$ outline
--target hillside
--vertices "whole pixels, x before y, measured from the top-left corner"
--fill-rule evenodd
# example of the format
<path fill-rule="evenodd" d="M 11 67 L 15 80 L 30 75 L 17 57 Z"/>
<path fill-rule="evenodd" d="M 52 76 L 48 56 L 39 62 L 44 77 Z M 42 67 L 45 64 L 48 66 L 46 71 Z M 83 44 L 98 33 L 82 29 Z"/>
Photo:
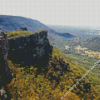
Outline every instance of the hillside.
<path fill-rule="evenodd" d="M 7 32 L 14 31 L 20 28 L 25 27 L 29 30 L 27 31 L 29 31 L 33 32 L 39 30 L 43 30 L 44 29 L 48 31 L 50 33 L 48 34 L 49 36 L 50 41 L 51 39 L 55 39 L 60 36 L 58 36 L 59 34 L 59 32 L 57 32 L 47 26 L 40 22 L 39 21 L 28 18 L 26 18 L 18 16 L 12 16 L 4 15 L 0 15 L 0 29 L 3 31 Z M 68 36 L 67 34 L 66 38 L 73 37 L 73 35 L 70 35 L 68 32 Z M 61 35 L 59 35 L 63 37 L 65 36 Z"/>
<path fill-rule="evenodd" d="M 81 46 L 89 48 L 91 50 L 96 51 L 100 51 L 100 37 L 93 37 L 95 38 L 88 39 L 84 41 L 83 40 L 80 44 Z"/>
<path fill-rule="evenodd" d="M 13 31 L 18 29 L 22 27 L 27 27 L 28 31 L 32 31 L 33 32 L 38 30 L 45 29 L 50 31 L 50 28 L 36 20 L 35 20 L 28 18 L 21 17 L 17 16 L 10 16 L 6 15 L 8 16 L 4 15 L 0 15 L 0 27 L 2 31 L 5 30 L 8 32 L 9 31 Z"/>
<path fill-rule="evenodd" d="M 17 64 L 12 63 L 11 59 L 10 61 L 9 59 L 9 64 L 11 67 L 11 71 L 13 75 L 14 79 L 8 86 L 10 94 L 12 98 L 11 100 L 19 99 L 30 100 L 39 100 L 37 99 L 44 100 L 60 100 L 63 95 L 70 89 L 72 85 L 76 83 L 82 76 L 86 71 L 85 69 L 79 66 L 71 61 L 62 54 L 61 51 L 56 48 L 53 47 L 53 50 L 51 55 L 47 55 L 48 57 L 42 57 L 40 61 L 37 64 L 30 67 L 26 66 L 22 67 L 21 65 L 16 63 Z M 99 90 L 95 89 L 95 87 L 99 87 L 100 85 L 100 84 L 98 84 L 100 81 L 95 79 L 93 74 L 91 72 L 91 74 L 80 82 L 79 85 L 68 94 L 64 100 L 68 99 L 66 100 L 82 100 L 82 98 L 85 100 L 92 100 L 99 96 Z M 58 68 L 59 65 L 59 68 L 62 68 L 63 63 L 60 64 L 60 59 L 66 63 L 70 64 L 69 65 L 69 68 L 68 66 L 67 71 L 63 71 L 63 76 L 61 76 L 59 71 Z M 90 80 L 93 84 L 88 85 Z M 47 59 L 49 56 L 49 63 Z M 47 65 L 48 62 L 48 66 Z M 91 76 L 92 74 L 92 78 Z"/>

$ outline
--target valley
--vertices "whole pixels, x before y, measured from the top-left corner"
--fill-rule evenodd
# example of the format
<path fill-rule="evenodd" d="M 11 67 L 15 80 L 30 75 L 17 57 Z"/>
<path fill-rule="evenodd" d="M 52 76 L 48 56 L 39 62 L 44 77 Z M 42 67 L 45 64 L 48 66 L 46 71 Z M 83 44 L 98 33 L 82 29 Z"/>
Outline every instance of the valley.
<path fill-rule="evenodd" d="M 83 33 L 85 32 L 81 33 L 81 35 L 76 35 L 78 36 L 69 39 L 68 37 L 68 39 L 64 38 L 59 42 L 57 43 L 56 41 L 54 46 L 60 49 L 65 56 L 69 59 L 75 63 L 80 66 L 82 66 L 86 69 L 89 70 L 95 63 L 97 61 L 100 59 L 100 41 L 99 43 L 100 39 L 100 36 L 94 33 L 94 35 L 92 34 L 93 35 L 89 34 L 85 34 Z M 93 69 L 91 73 L 92 73 L 96 74 L 94 76 L 95 79 L 100 79 L 100 65 L 99 65 Z M 64 31 L 62 29 L 62 26 L 60 29 L 60 26 L 58 30 L 62 31 L 60 32 Z M 90 81 L 93 85 L 95 83 L 91 81 Z M 67 31 L 64 32 L 68 32 L 68 30 L 69 29 L 66 29 Z M 73 34 L 75 35 L 75 30 Z M 54 29 L 56 27 L 55 25 Z M 100 89 L 99 87 L 98 89 Z M 88 78 L 87 79 L 88 81 Z"/>

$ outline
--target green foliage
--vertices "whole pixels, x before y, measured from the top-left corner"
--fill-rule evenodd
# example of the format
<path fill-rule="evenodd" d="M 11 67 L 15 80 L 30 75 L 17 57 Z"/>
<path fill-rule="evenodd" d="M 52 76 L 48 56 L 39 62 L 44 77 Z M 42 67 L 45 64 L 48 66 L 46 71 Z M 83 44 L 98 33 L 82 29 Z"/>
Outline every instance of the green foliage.
<path fill-rule="evenodd" d="M 29 35 L 37 33 L 42 31 L 46 31 L 44 30 L 39 30 L 34 32 L 26 31 L 12 31 L 7 33 L 7 37 L 9 38 L 14 37 L 25 36 L 23 37 L 28 36 L 29 36 Z"/>
<path fill-rule="evenodd" d="M 9 64 L 11 67 L 11 71 L 13 75 L 14 79 L 8 86 L 10 94 L 12 95 L 12 100 L 17 100 L 22 98 L 24 100 L 51 100 L 60 100 L 63 95 L 71 88 L 71 86 L 77 82 L 79 78 L 81 78 L 85 71 L 80 68 L 75 64 L 67 58 L 61 52 L 61 51 L 56 48 L 53 48 L 53 50 L 52 55 L 48 55 L 50 59 L 49 58 L 48 65 L 47 67 L 46 60 L 45 58 L 41 58 L 41 60 L 37 64 L 30 67 L 26 66 L 27 67 L 22 67 L 18 64 L 14 64 L 10 61 L 9 60 Z M 74 90 L 67 95 L 64 100 L 80 100 L 79 98 L 87 100 L 91 100 L 92 96 L 94 98 L 99 95 L 98 94 L 94 88 L 93 85 L 90 91 L 87 87 L 87 83 L 85 79 L 81 81 L 81 83 L 77 86 L 76 86 Z M 56 67 L 60 67 L 62 66 L 58 63 L 60 62 L 59 58 L 63 58 L 62 60 L 69 64 L 70 67 L 68 71 L 65 71 L 63 76 L 60 76 L 58 72 Z M 60 79 L 58 84 L 55 79 L 51 80 L 50 80 L 48 75 L 49 73 L 52 69 L 53 68 L 54 75 L 57 75 L 58 74 Z M 51 68 L 50 67 L 52 63 L 53 67 Z"/>
<path fill-rule="evenodd" d="M 11 31 L 13 32 L 8 32 L 7 35 L 8 38 L 15 37 L 24 36 L 28 36 L 26 35 L 32 34 L 32 32 L 24 31 Z"/>

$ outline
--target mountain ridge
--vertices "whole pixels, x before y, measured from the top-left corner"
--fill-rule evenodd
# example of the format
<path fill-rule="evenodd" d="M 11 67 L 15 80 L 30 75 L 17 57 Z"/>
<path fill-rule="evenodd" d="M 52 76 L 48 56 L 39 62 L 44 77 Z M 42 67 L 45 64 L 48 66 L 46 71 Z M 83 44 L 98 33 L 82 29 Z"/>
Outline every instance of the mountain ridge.
<path fill-rule="evenodd" d="M 5 32 L 14 31 L 22 27 L 27 27 L 28 31 L 35 32 L 33 31 L 42 30 L 44 29 L 48 31 L 49 38 L 52 34 L 53 35 L 60 36 L 57 34 L 59 33 L 49 27 L 40 22 L 40 21 L 29 18 L 27 18 L 19 16 L 4 15 L 0 15 L 0 29 Z M 68 36 L 72 37 L 74 36 L 70 34 Z M 60 35 L 63 37 L 65 36 Z M 68 38 L 70 37 L 65 37 Z"/>

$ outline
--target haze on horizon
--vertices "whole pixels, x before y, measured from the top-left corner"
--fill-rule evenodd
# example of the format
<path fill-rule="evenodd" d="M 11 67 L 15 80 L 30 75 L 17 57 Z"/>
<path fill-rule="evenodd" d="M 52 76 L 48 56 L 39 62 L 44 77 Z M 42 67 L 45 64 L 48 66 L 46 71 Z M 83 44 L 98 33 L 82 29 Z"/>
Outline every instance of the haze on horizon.
<path fill-rule="evenodd" d="M 99 28 L 100 30 L 100 1 L 98 0 L 0 0 L 0 15 L 7 15 L 20 16 L 35 19 L 47 25 L 57 25 L 70 26 L 83 27 L 81 26 L 88 27 Z"/>

